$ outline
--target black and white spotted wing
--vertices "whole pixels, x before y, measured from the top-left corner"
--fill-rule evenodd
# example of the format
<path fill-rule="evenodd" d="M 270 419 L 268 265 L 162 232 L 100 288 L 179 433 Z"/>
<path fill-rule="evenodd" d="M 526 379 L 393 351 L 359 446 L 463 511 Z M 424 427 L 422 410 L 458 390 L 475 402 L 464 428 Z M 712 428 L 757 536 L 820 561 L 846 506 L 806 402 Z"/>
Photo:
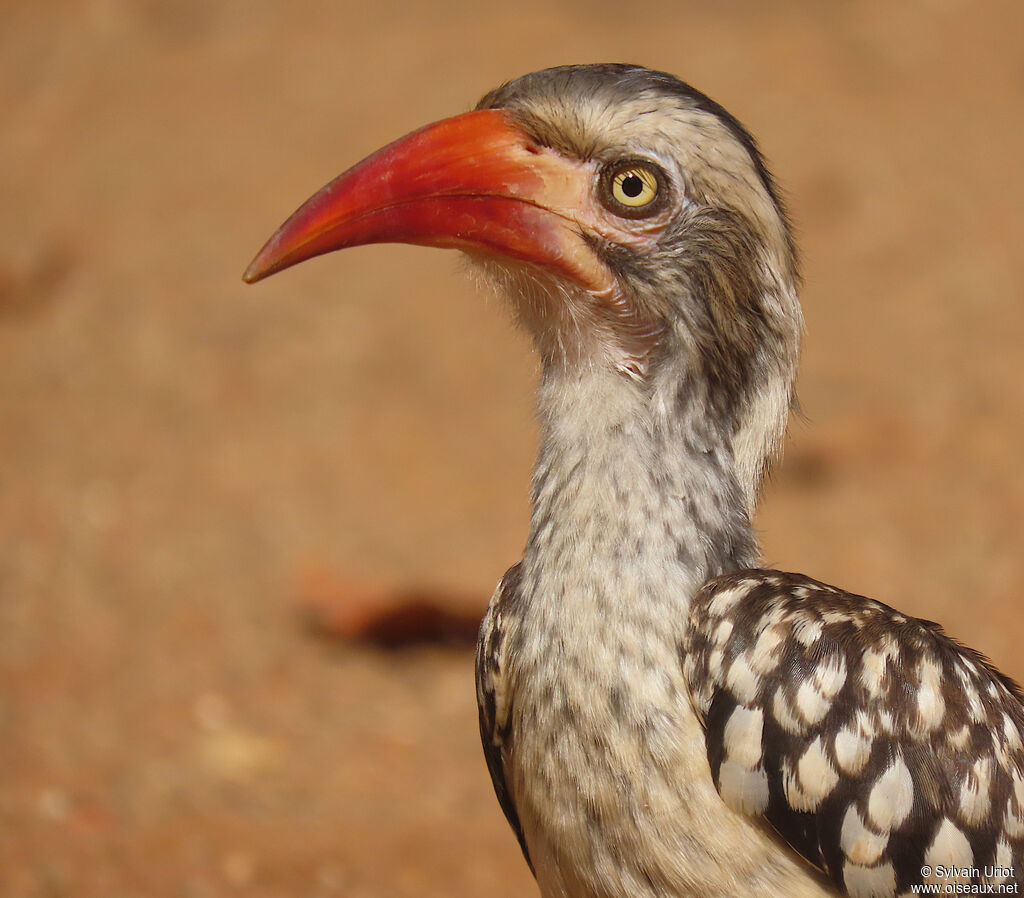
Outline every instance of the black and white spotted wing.
<path fill-rule="evenodd" d="M 902 894 L 919 882 L 981 886 L 1024 882 L 1024 707 L 1019 689 L 976 652 L 948 639 L 936 624 L 907 617 L 882 604 L 797 575 L 751 569 L 717 578 L 704 586 L 693 602 L 683 667 L 698 714 L 705 724 L 709 764 L 722 799 L 734 810 L 763 817 L 796 849 L 850 895 L 877 898 Z"/>
<path fill-rule="evenodd" d="M 511 709 L 505 685 L 502 659 L 503 619 L 510 614 L 517 600 L 520 580 L 520 565 L 516 564 L 508 570 L 499 583 L 481 625 L 476 658 L 476 681 L 481 739 L 486 761 L 498 801 L 517 838 L 528 865 L 533 869 L 519 817 L 506 780 L 503 755 L 506 748 L 510 748 L 511 734 L 510 727 Z"/>

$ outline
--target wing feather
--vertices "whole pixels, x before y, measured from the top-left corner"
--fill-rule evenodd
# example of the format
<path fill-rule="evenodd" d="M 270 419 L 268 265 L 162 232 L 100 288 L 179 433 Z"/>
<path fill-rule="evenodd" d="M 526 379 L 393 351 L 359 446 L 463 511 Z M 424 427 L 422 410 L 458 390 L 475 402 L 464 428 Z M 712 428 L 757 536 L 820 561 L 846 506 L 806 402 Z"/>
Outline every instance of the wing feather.
<path fill-rule="evenodd" d="M 1005 885 L 1024 880 L 1024 706 L 1019 688 L 978 653 L 951 640 L 935 623 L 909 618 L 883 604 L 798 575 L 752 569 L 716 578 L 701 588 L 691 608 L 684 667 L 696 711 L 705 725 L 709 765 L 722 799 L 735 810 L 765 818 L 792 847 L 852 896 L 898 895 L 920 882 Z"/>
<path fill-rule="evenodd" d="M 504 679 L 505 663 L 503 652 L 504 638 L 503 621 L 507 618 L 518 599 L 520 576 L 520 565 L 516 564 L 506 572 L 496 589 L 481 625 L 476 658 L 476 678 L 481 740 L 487 765 L 498 801 L 517 838 L 528 865 L 533 869 L 517 810 L 506 779 L 504 756 L 512 741 L 510 703 Z"/>

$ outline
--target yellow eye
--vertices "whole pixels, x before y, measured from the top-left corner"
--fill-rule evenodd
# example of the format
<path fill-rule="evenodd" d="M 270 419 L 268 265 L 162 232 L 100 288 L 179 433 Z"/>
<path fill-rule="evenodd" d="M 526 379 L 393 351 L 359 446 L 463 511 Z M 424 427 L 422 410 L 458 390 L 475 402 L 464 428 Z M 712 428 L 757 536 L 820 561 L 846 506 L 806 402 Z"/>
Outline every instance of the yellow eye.
<path fill-rule="evenodd" d="M 657 196 L 659 187 L 655 174 L 648 168 L 638 165 L 631 165 L 616 172 L 612 179 L 611 192 L 614 199 L 623 205 L 632 208 L 638 208 L 646 206 L 653 202 Z"/>
<path fill-rule="evenodd" d="M 656 217 L 662 214 L 671 203 L 672 198 L 671 181 L 666 174 L 656 163 L 641 158 L 618 160 L 602 169 L 598 184 L 598 196 L 605 207 L 616 216 L 629 219 L 640 219 Z"/>

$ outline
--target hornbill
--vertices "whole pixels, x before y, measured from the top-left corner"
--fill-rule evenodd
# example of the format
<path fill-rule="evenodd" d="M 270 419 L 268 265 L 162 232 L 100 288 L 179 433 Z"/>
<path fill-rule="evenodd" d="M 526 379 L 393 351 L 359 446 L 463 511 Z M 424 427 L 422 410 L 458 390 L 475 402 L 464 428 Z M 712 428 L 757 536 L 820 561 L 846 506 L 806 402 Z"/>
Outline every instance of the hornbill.
<path fill-rule="evenodd" d="M 760 569 L 752 519 L 760 484 L 785 432 L 802 329 L 794 239 L 777 188 L 750 133 L 718 103 L 672 76 L 635 65 L 564 66 L 527 75 L 489 92 L 473 111 L 426 126 L 373 154 L 314 194 L 271 238 L 244 275 L 251 282 L 318 254 L 356 245 L 391 241 L 461 249 L 510 302 L 543 362 L 537 402 L 541 442 L 532 485 L 532 515 L 524 555 L 501 579 L 481 626 L 476 682 L 484 750 L 495 791 L 545 898 L 765 895 L 892 896 L 920 888 L 1017 891 L 1024 851 L 1024 704 L 1018 688 L 978 653 L 949 639 L 937 625 L 798 574 Z"/>

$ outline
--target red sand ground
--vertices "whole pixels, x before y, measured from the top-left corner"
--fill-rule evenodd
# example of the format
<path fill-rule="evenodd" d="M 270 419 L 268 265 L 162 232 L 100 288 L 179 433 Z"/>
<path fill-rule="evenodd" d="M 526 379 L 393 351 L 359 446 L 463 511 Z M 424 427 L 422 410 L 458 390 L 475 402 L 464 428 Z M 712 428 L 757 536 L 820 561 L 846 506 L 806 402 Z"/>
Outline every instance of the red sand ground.
<path fill-rule="evenodd" d="M 720 100 L 755 130 L 789 195 L 805 255 L 808 340 L 800 386 L 805 410 L 759 518 L 767 558 L 935 619 L 1021 677 L 1024 402 L 1021 347 L 1024 342 L 1024 19 L 1019 2 L 812 3 L 599 2 L 530 0 L 504 5 L 446 3 L 98 0 L 4 4 L 0 34 L 0 359 L 0 894 L 7 898 L 532 895 L 534 887 L 492 796 L 477 742 L 470 653 L 465 647 L 385 651 L 311 638 L 291 600 L 321 570 L 346 578 L 390 581 L 483 601 L 524 540 L 535 361 L 498 306 L 473 294 L 452 253 L 376 246 L 315 262 L 251 289 L 239 274 L 270 231 L 310 192 L 373 148 L 423 123 L 465 109 L 501 79 L 566 61 L 636 60 L 681 74 Z"/>

